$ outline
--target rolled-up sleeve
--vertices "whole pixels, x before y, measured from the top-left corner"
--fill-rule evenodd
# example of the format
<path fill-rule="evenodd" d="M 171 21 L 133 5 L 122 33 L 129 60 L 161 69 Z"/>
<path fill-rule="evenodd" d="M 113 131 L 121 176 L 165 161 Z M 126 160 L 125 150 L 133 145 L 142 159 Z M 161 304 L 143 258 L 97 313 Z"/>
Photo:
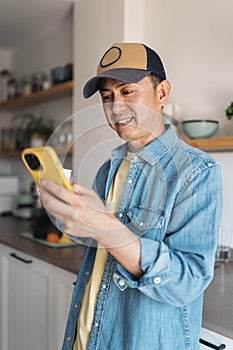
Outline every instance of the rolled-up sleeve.
<path fill-rule="evenodd" d="M 200 296 L 213 278 L 214 262 L 222 211 L 222 191 L 221 168 L 215 163 L 210 163 L 189 179 L 177 196 L 172 210 L 168 216 L 164 228 L 166 232 L 163 240 L 159 241 L 154 240 L 144 237 L 140 237 L 141 251 L 141 267 L 144 273 L 141 278 L 137 279 L 122 266 L 118 265 L 117 271 L 129 288 L 136 288 L 149 297 L 178 307 L 186 304 Z"/>

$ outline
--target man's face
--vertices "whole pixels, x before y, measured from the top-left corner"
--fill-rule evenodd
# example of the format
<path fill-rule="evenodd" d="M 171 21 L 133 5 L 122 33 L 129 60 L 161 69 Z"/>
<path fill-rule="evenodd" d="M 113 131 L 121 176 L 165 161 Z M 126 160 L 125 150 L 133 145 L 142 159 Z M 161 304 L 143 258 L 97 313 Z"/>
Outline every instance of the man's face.
<path fill-rule="evenodd" d="M 126 83 L 109 78 L 104 80 L 102 85 L 100 91 L 105 113 L 109 124 L 118 134 L 124 140 L 128 141 L 129 147 L 138 149 L 144 146 L 160 135 L 164 130 L 162 119 L 162 107 L 164 104 L 164 98 L 161 98 L 161 93 L 164 94 L 161 90 L 160 86 L 163 82 L 159 84 L 155 90 L 149 77 L 147 77 L 137 83 Z"/>

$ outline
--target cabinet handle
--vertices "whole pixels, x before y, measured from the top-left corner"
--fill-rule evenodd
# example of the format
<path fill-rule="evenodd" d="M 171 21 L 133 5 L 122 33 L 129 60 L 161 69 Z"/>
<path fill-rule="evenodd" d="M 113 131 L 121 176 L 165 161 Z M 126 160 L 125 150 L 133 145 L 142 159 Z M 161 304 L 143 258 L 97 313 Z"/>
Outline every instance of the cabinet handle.
<path fill-rule="evenodd" d="M 207 341 L 203 339 L 200 339 L 200 343 L 212 349 L 218 350 L 222 350 L 226 348 L 226 345 L 224 344 L 216 345 Z"/>
<path fill-rule="evenodd" d="M 13 257 L 13 258 L 18 260 L 26 264 L 31 264 L 33 261 L 30 259 L 25 259 L 19 256 L 15 253 L 10 253 L 10 256 Z"/>

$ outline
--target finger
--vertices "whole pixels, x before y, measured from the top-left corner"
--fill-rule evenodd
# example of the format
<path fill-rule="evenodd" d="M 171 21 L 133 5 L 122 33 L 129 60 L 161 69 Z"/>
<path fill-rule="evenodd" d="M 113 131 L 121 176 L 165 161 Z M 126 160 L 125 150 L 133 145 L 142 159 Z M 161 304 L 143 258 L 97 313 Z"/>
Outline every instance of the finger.
<path fill-rule="evenodd" d="M 63 222 L 64 219 L 69 217 L 72 215 L 72 211 L 73 211 L 70 205 L 65 202 L 66 201 L 61 200 L 46 190 L 42 188 L 41 189 L 41 197 L 42 203 L 45 209 L 51 214 L 55 217 Z"/>
<path fill-rule="evenodd" d="M 94 196 L 95 194 L 95 193 L 92 189 L 82 186 L 79 184 L 73 184 L 73 191 L 77 194 L 83 196 L 81 195 L 86 196 Z"/>
<path fill-rule="evenodd" d="M 62 186 L 50 180 L 46 179 L 41 181 L 41 188 L 44 189 L 52 194 L 56 197 L 63 201 L 68 203 L 70 202 L 70 198 L 72 194 L 73 193 Z"/>
<path fill-rule="evenodd" d="M 55 197 L 49 192 L 44 189 L 41 189 L 41 196 L 43 200 L 43 204 L 48 213 L 57 218 L 61 222 L 63 223 L 64 231 L 77 237 L 77 233 L 81 230 L 83 235 L 86 236 L 85 232 L 87 231 L 88 226 L 90 231 L 88 220 L 85 215 L 86 211 L 79 211 L 81 205 L 72 206 L 66 203 Z M 84 218 L 82 213 L 84 212 Z"/>
<path fill-rule="evenodd" d="M 74 177 L 71 173 L 70 180 L 71 185 L 75 184 L 74 183 Z"/>

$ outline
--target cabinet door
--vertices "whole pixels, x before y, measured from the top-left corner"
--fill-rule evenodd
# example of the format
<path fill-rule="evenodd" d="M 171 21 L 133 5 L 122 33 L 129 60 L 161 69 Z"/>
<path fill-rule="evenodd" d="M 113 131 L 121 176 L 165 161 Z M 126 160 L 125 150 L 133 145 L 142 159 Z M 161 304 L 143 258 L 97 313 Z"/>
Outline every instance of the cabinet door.
<path fill-rule="evenodd" d="M 5 305 L 7 305 L 7 309 L 5 313 L 5 321 L 8 326 L 6 338 L 7 346 L 5 349 L 30 350 L 45 350 L 53 348 L 49 335 L 51 333 L 52 315 L 50 301 L 51 285 L 52 267 L 48 264 L 17 251 L 9 251 L 5 258 L 6 272 L 5 279 L 6 284 L 5 295 Z"/>
<path fill-rule="evenodd" d="M 201 340 L 202 338 L 205 342 L 205 345 L 201 344 L 200 349 L 200 350 L 223 349 L 229 349 L 229 350 L 233 349 L 233 339 L 228 338 L 223 336 L 220 334 L 216 333 L 204 328 L 202 328 L 201 331 Z M 226 345 L 225 346 L 225 347 L 222 346 Z"/>
<path fill-rule="evenodd" d="M 76 275 L 62 269 L 54 267 L 54 284 L 53 282 L 54 290 L 54 332 L 55 346 L 55 350 L 61 349 L 69 311 L 75 282 L 77 277 Z"/>

